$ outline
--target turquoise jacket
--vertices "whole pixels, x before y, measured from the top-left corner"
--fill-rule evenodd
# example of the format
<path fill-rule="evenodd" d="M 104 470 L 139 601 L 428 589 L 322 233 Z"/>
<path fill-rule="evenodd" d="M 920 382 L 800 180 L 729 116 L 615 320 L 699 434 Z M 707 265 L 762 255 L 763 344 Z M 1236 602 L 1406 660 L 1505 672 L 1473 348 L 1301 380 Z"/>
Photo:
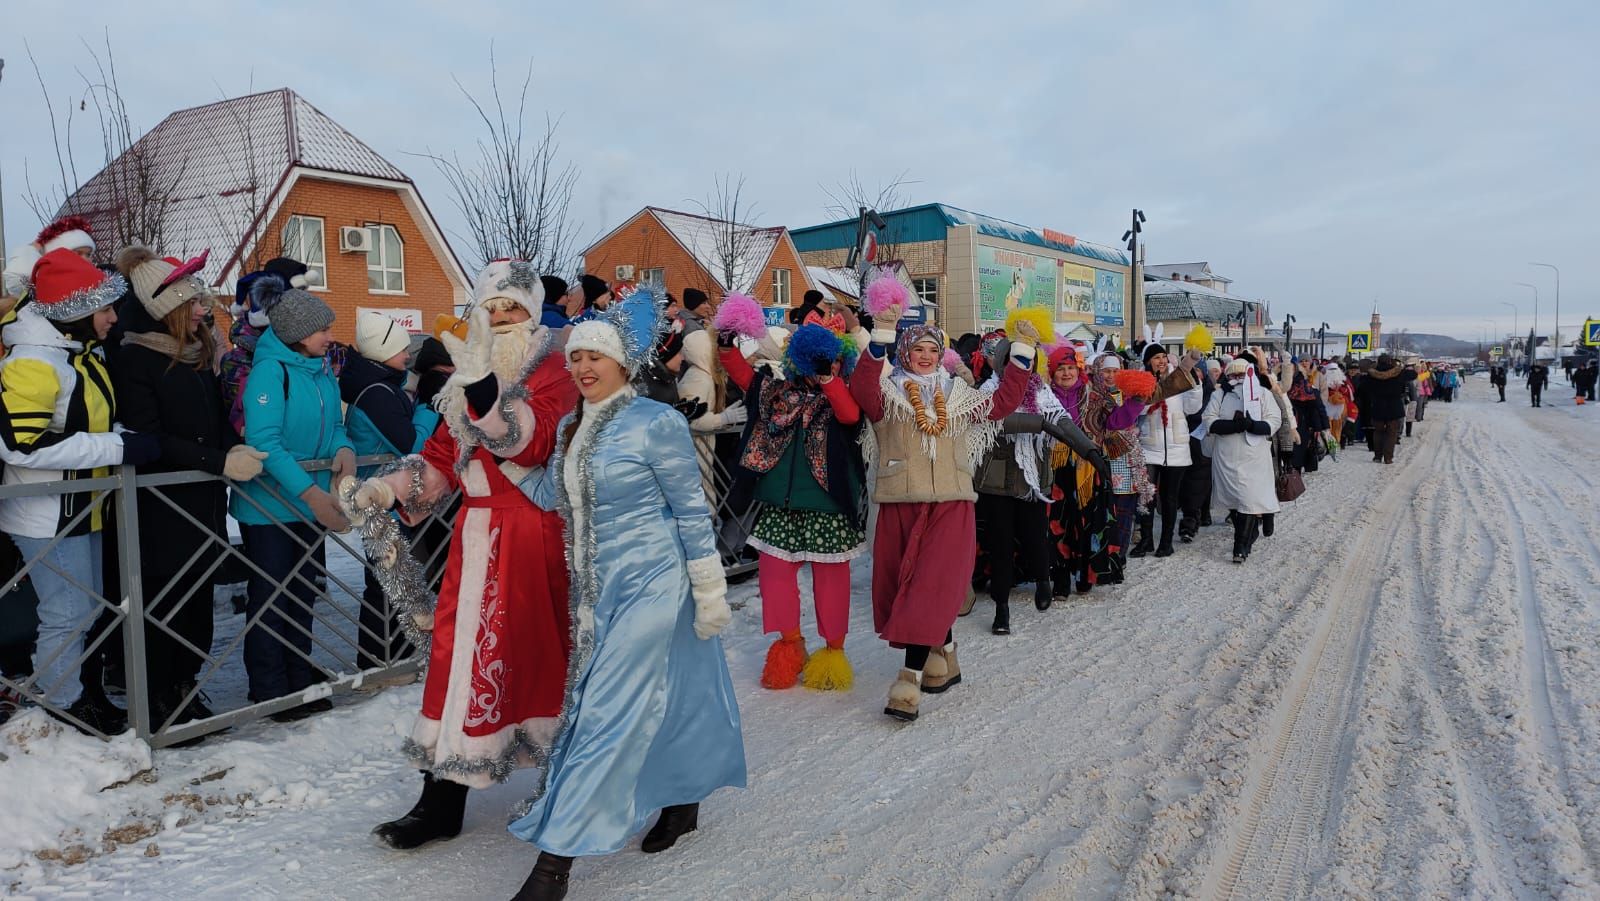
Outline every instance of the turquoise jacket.
<path fill-rule="evenodd" d="M 245 423 L 244 442 L 266 454 L 263 473 L 254 480 L 235 487 L 229 511 L 241 524 L 257 525 L 296 521 L 294 514 L 268 492 L 269 487 L 288 501 L 306 521 L 315 521 L 311 511 L 298 495 L 314 484 L 330 491 L 331 472 L 306 473 L 299 461 L 331 458 L 342 448 L 354 449 L 343 426 L 339 387 L 324 358 L 309 358 L 287 347 L 270 328 L 260 335 L 241 397 Z"/>

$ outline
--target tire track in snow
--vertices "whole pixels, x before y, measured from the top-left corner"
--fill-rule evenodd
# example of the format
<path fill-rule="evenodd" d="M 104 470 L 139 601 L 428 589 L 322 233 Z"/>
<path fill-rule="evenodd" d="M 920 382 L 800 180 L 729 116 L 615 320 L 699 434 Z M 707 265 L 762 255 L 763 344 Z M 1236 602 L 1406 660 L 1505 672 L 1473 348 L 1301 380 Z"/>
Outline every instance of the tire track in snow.
<path fill-rule="evenodd" d="M 1403 520 L 1400 510 L 1426 469 L 1416 464 L 1417 455 L 1409 453 L 1400 473 L 1379 491 L 1380 499 L 1337 578 L 1328 588 L 1328 605 L 1271 720 L 1276 730 L 1265 758 L 1253 761 L 1245 783 L 1243 816 L 1202 884 L 1203 897 L 1290 898 L 1302 893 L 1314 846 L 1324 841 L 1336 780 L 1341 779 L 1339 753 L 1360 678 L 1358 663 L 1367 642 L 1372 610 L 1381 589 L 1382 570 L 1389 564 Z"/>

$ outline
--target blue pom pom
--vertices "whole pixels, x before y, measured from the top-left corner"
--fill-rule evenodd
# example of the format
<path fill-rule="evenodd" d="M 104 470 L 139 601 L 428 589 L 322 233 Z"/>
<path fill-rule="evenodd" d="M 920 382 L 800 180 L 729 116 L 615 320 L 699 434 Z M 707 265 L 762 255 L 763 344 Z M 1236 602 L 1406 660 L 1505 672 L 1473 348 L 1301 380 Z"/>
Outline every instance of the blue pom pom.
<path fill-rule="evenodd" d="M 791 375 L 801 377 L 814 377 L 831 373 L 832 365 L 839 355 L 842 348 L 841 339 L 827 328 L 815 323 L 800 326 L 791 338 L 786 348 L 786 369 Z"/>

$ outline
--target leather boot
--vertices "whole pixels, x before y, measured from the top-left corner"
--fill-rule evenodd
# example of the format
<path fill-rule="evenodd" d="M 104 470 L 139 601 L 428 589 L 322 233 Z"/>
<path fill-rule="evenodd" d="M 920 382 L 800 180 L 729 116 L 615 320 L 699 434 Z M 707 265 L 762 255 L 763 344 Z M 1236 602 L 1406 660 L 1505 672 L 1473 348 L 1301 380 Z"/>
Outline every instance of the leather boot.
<path fill-rule="evenodd" d="M 1248 517 L 1243 541 L 1244 559 L 1247 560 L 1251 552 L 1259 534 L 1260 524 L 1260 516 L 1253 515 Z"/>
<path fill-rule="evenodd" d="M 1235 513 L 1233 517 L 1234 536 L 1232 560 L 1236 564 L 1244 562 L 1246 554 L 1244 547 L 1246 528 L 1244 515 Z"/>
<path fill-rule="evenodd" d="M 995 614 L 991 629 L 992 634 L 999 635 L 1010 635 L 1009 606 L 1009 601 L 995 601 Z"/>
<path fill-rule="evenodd" d="M 572 858 L 558 856 L 541 852 L 532 871 L 512 901 L 560 901 L 567 895 Z"/>
<path fill-rule="evenodd" d="M 1260 533 L 1262 537 L 1272 537 L 1275 529 L 1275 514 L 1268 513 L 1260 516 Z"/>
<path fill-rule="evenodd" d="M 1154 556 L 1160 558 L 1172 556 L 1174 552 L 1173 542 L 1176 523 L 1172 517 L 1164 517 L 1162 521 L 1162 531 L 1159 545 L 1156 549 Z"/>
<path fill-rule="evenodd" d="M 1044 611 L 1050 608 L 1054 599 L 1051 583 L 1048 578 L 1042 578 L 1036 581 L 1035 590 L 1035 601 L 1036 609 Z"/>
<path fill-rule="evenodd" d="M 1153 534 L 1154 524 L 1154 514 L 1139 514 L 1138 519 L 1138 525 L 1140 536 L 1139 540 L 1133 549 L 1127 555 L 1134 558 L 1142 558 L 1155 549 Z"/>
<path fill-rule="evenodd" d="M 680 837 L 697 829 L 698 803 L 669 806 L 663 809 L 656 823 L 644 838 L 641 849 L 645 853 L 658 853 L 672 847 Z"/>
<path fill-rule="evenodd" d="M 409 850 L 435 840 L 456 837 L 461 832 L 468 788 L 461 784 L 435 778 L 430 772 L 423 772 L 424 782 L 421 796 L 411 810 L 399 819 L 381 824 L 372 831 L 385 846 L 399 850 Z"/>

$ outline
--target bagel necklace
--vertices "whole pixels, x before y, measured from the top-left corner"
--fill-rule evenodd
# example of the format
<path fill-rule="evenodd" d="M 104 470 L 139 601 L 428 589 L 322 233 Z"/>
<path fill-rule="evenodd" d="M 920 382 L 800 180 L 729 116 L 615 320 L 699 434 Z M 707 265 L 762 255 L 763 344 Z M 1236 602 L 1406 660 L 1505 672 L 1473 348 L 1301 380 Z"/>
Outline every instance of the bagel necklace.
<path fill-rule="evenodd" d="M 914 413 L 916 427 L 923 433 L 930 436 L 942 434 L 946 429 L 949 423 L 944 393 L 937 385 L 934 389 L 934 416 L 930 418 L 924 404 L 920 387 L 913 383 L 908 386 L 907 399 Z"/>

